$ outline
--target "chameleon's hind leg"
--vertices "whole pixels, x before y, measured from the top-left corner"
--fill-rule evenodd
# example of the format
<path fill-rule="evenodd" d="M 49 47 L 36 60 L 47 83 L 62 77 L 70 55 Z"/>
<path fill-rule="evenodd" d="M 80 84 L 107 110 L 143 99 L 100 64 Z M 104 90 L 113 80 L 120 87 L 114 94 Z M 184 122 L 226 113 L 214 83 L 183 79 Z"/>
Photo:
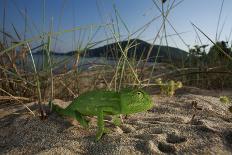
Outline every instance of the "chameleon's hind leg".
<path fill-rule="evenodd" d="M 97 124 L 98 128 L 96 136 L 96 141 L 98 141 L 102 136 L 104 132 L 104 123 L 103 116 L 103 112 L 104 111 L 100 110 L 97 116 Z"/>
<path fill-rule="evenodd" d="M 76 119 L 83 127 L 88 128 L 89 126 L 89 121 L 86 120 L 82 114 L 77 111 L 75 111 L 75 117 Z"/>

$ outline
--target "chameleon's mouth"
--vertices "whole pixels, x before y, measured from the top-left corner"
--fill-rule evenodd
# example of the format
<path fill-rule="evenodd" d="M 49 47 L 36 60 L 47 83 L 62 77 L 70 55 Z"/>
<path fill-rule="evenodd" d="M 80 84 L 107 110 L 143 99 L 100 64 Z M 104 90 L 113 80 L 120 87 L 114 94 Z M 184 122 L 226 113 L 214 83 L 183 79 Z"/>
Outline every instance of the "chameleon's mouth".
<path fill-rule="evenodd" d="M 153 108 L 155 106 L 151 103 L 152 104 L 148 104 L 144 105 L 143 102 L 141 107 L 141 103 L 137 105 L 135 105 L 129 106 L 128 109 L 131 109 L 126 112 L 128 114 L 141 112 L 149 110 Z"/>

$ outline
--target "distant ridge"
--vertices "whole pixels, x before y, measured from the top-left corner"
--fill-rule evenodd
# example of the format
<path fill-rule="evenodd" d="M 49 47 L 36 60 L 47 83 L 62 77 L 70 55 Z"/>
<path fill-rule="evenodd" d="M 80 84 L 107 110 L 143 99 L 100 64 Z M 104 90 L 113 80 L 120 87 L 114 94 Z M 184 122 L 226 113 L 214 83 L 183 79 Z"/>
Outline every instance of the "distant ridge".
<path fill-rule="evenodd" d="M 119 43 L 123 50 L 129 43 L 131 48 L 128 51 L 128 55 L 127 53 L 128 58 L 136 58 L 137 60 L 141 59 L 139 58 L 146 59 L 148 52 L 152 45 L 142 40 L 138 39 L 131 39 L 129 42 L 128 40 L 109 44 L 105 45 L 104 46 L 92 49 L 88 49 L 84 52 L 81 53 L 81 56 L 90 57 L 106 57 L 110 59 L 116 59 L 120 57 L 122 53 L 118 45 Z M 148 61 L 154 61 L 157 56 L 157 62 L 163 62 L 176 61 L 174 62 L 180 61 L 187 58 L 187 52 L 178 48 L 165 46 L 158 45 L 154 45 L 151 51 Z M 51 52 L 52 55 L 63 56 L 72 56 L 77 52 L 73 51 L 72 51 L 65 53 L 61 53 Z M 38 51 L 33 54 L 42 54 L 42 51 Z"/>
<path fill-rule="evenodd" d="M 104 46 L 93 49 L 88 49 L 90 50 L 86 51 L 85 56 L 90 57 L 101 57 L 116 58 L 121 56 L 121 52 L 119 47 L 118 45 L 119 43 L 124 50 L 126 46 L 129 43 L 131 48 L 128 51 L 128 56 L 129 58 L 134 57 L 138 60 L 140 58 L 145 59 L 146 58 L 150 48 L 153 45 L 139 39 L 131 39 L 130 41 L 126 40 L 121 42 L 109 44 Z M 152 49 L 149 57 L 149 61 L 153 61 L 156 57 L 158 53 L 157 61 L 159 62 L 164 61 L 169 61 L 169 59 L 171 59 L 170 61 L 178 61 L 187 58 L 187 52 L 178 48 L 170 47 L 166 46 L 154 45 Z M 158 50 L 159 51 L 159 55 L 158 52 Z"/>

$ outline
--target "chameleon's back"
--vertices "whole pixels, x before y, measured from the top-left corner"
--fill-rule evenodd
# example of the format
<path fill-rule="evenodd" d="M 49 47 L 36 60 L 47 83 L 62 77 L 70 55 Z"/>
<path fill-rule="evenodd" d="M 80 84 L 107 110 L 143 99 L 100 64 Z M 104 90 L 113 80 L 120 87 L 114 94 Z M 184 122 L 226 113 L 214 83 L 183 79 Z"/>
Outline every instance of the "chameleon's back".
<path fill-rule="evenodd" d="M 151 109 L 153 106 L 153 102 L 150 95 L 145 92 L 146 91 L 140 90 L 132 90 L 128 89 L 123 91 L 120 93 L 120 97 L 121 103 L 120 101 L 121 106 L 121 110 L 122 114 L 130 114 L 134 113 L 141 112 Z"/>
<path fill-rule="evenodd" d="M 98 112 L 99 108 L 105 108 L 110 109 L 109 111 L 109 115 L 111 111 L 116 111 L 120 112 L 120 100 L 119 93 L 112 91 L 95 90 L 93 91 L 87 92 L 82 94 L 78 97 L 74 99 L 74 101 L 65 109 L 68 110 L 76 110 L 80 112 L 81 114 L 86 115 L 96 115 L 100 112 Z M 112 114 L 114 114 L 113 112 Z"/>

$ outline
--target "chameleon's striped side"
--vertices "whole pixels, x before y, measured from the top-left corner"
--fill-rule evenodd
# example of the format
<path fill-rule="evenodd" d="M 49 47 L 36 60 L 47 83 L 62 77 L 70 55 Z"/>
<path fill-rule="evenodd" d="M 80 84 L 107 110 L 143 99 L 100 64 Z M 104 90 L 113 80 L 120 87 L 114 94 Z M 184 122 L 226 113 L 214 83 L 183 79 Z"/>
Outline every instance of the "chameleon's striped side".
<path fill-rule="evenodd" d="M 72 102 L 65 110 L 67 111 L 71 111 L 75 110 L 79 111 L 82 115 L 95 116 L 98 114 L 99 109 L 103 109 L 104 114 L 111 115 L 119 114 L 121 112 L 120 101 L 119 93 L 112 91 L 90 91 L 92 92 L 87 92 L 81 95 Z"/>

